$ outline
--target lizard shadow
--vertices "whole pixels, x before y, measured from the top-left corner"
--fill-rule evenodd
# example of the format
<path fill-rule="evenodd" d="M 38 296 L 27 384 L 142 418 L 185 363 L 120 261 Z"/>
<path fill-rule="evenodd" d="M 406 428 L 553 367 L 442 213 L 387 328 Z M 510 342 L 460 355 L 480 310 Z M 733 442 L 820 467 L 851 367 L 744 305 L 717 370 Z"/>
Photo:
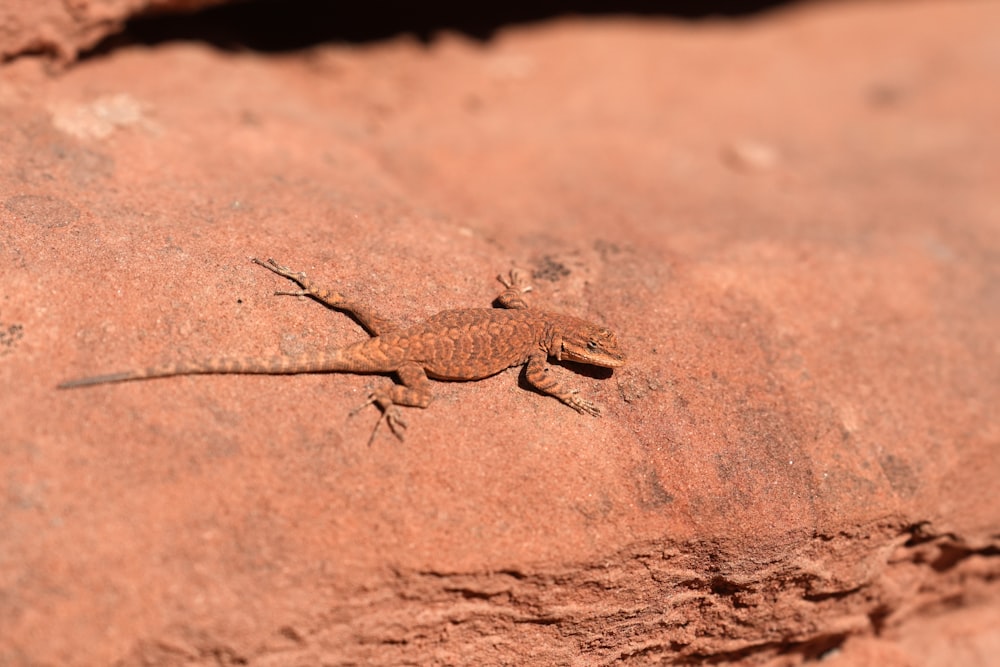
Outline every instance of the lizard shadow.
<path fill-rule="evenodd" d="M 615 369 L 595 366 L 567 360 L 557 360 L 550 358 L 548 361 L 549 365 L 563 367 L 579 375 L 594 379 L 609 379 L 613 374 Z M 523 366 L 518 373 L 518 387 L 544 397 L 546 394 L 530 384 L 526 377 L 527 371 L 527 367 Z"/>

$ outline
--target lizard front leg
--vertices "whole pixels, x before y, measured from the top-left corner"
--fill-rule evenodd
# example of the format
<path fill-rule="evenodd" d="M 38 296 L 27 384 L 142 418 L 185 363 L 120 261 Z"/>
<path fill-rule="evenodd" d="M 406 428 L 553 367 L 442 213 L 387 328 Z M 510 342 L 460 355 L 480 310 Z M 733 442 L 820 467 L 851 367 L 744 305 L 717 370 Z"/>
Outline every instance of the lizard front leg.
<path fill-rule="evenodd" d="M 579 390 L 567 388 L 549 372 L 551 368 L 547 362 L 547 355 L 543 352 L 537 352 L 529 356 L 526 367 L 526 378 L 531 385 L 540 391 L 556 398 L 581 413 L 585 413 L 595 416 L 600 416 L 600 409 L 595 404 L 579 397 Z"/>
<path fill-rule="evenodd" d="M 526 284 L 522 281 L 521 274 L 518 270 L 512 269 L 509 273 L 509 277 L 505 277 L 501 274 L 496 277 L 502 283 L 506 289 L 498 296 L 496 300 L 502 307 L 510 309 L 527 309 L 529 306 L 523 295 L 532 290 L 531 286 Z"/>
<path fill-rule="evenodd" d="M 380 408 L 382 415 L 376 425 L 369 440 L 369 445 L 373 442 L 378 429 L 382 421 L 386 421 L 394 435 L 402 441 L 406 425 L 397 406 L 427 408 L 432 399 L 431 385 L 423 367 L 416 363 L 412 362 L 403 365 L 395 371 L 402 384 L 394 384 L 375 391 L 371 394 L 366 402 L 350 413 L 355 414 L 365 407 L 374 404 Z"/>
<path fill-rule="evenodd" d="M 332 290 L 318 287 L 308 278 L 304 272 L 295 272 L 287 267 L 277 264 L 274 260 L 269 258 L 266 262 L 252 257 L 251 261 L 281 276 L 289 279 L 301 286 L 302 290 L 290 291 L 275 291 L 274 295 L 306 296 L 311 297 L 329 307 L 349 313 L 374 337 L 383 334 L 398 328 L 394 323 L 379 316 L 365 306 L 350 301 L 340 293 Z"/>

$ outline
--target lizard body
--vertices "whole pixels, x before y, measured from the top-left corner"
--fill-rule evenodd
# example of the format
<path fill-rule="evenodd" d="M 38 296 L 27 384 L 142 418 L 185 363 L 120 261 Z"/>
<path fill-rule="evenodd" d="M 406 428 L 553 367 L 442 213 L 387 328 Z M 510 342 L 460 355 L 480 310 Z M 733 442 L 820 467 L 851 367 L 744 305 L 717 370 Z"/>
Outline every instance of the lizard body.
<path fill-rule="evenodd" d="M 308 296 L 328 306 L 351 314 L 373 337 L 340 348 L 269 359 L 216 357 L 193 362 L 182 362 L 61 382 L 59 389 L 125 381 L 192 374 L 292 374 L 321 372 L 394 373 L 401 382 L 375 391 L 364 405 L 377 404 L 397 437 L 405 425 L 396 406 L 428 407 L 433 395 L 428 378 L 459 381 L 478 380 L 514 366 L 526 365 L 526 379 L 537 389 L 556 398 L 579 412 L 599 416 L 599 408 L 566 387 L 549 373 L 548 357 L 612 368 L 622 365 L 625 360 L 613 331 L 572 316 L 530 309 L 522 294 L 532 289 L 522 284 L 518 273 L 512 270 L 509 280 L 499 277 L 506 288 L 497 299 L 503 309 L 489 308 L 446 310 L 404 330 L 336 292 L 315 286 L 304 273 L 297 273 L 272 261 L 252 260 L 256 263 L 297 283 L 302 290 L 274 293 L 281 295 Z"/>

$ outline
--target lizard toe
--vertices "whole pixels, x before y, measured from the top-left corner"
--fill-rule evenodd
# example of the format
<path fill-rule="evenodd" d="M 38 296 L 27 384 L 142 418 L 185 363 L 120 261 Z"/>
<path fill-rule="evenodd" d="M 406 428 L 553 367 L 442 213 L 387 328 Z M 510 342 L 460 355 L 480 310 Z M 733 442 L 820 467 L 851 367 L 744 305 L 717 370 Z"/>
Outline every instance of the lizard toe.
<path fill-rule="evenodd" d="M 516 269 L 512 269 L 509 273 L 509 277 L 506 277 L 501 274 L 497 276 L 498 281 L 506 288 L 516 290 L 524 293 L 532 291 L 532 287 L 524 283 L 522 279 L 522 275 L 520 271 Z"/>
<path fill-rule="evenodd" d="M 365 402 L 359 405 L 353 409 L 349 412 L 349 416 L 353 417 L 367 407 L 376 403 L 377 402 L 377 398 L 375 393 L 371 393 Z"/>
<path fill-rule="evenodd" d="M 389 426 L 394 435 L 401 440 L 403 440 L 405 430 L 407 426 L 406 422 L 402 418 L 400 410 L 395 406 L 391 406 L 385 410 L 384 415 Z"/>

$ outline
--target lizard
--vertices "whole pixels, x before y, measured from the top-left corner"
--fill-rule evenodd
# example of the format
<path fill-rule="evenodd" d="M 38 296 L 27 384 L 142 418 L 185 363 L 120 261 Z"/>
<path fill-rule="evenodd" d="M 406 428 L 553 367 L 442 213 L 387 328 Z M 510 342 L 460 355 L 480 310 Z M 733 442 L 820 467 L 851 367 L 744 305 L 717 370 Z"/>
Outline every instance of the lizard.
<path fill-rule="evenodd" d="M 293 282 L 301 289 L 273 292 L 277 295 L 309 297 L 330 308 L 350 314 L 372 337 L 346 346 L 292 356 L 265 358 L 213 357 L 196 361 L 174 363 L 65 381 L 57 386 L 62 389 L 136 380 L 198 374 L 292 374 L 330 372 L 394 374 L 400 382 L 372 391 L 367 401 L 349 414 L 353 415 L 370 404 L 382 410 L 369 442 L 373 440 L 383 420 L 401 441 L 406 424 L 397 406 L 427 408 L 432 399 L 431 379 L 469 382 L 489 377 L 511 367 L 524 366 L 527 382 L 542 393 L 552 396 L 579 412 L 599 417 L 601 409 L 566 386 L 550 372 L 549 357 L 607 368 L 621 367 L 627 360 L 612 330 L 573 316 L 530 308 L 523 295 L 533 289 L 524 283 L 516 268 L 497 278 L 505 288 L 495 300 L 502 308 L 477 308 L 446 310 L 404 329 L 338 292 L 317 286 L 304 272 L 295 272 L 271 259 L 264 261 L 251 257 L 251 261 Z"/>

